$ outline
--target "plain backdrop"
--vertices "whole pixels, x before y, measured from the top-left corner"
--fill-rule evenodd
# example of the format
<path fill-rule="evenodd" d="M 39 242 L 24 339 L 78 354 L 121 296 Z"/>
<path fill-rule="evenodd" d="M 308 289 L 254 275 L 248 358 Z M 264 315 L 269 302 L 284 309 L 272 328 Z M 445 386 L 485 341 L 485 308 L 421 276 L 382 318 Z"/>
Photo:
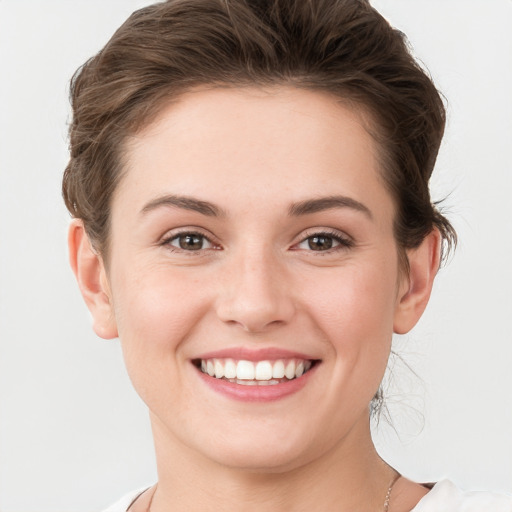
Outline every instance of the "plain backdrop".
<path fill-rule="evenodd" d="M 100 510 L 129 490 L 155 481 L 153 450 L 146 409 L 131 387 L 124 369 L 118 341 L 100 341 L 91 331 L 90 320 L 67 263 L 66 232 L 69 219 L 60 196 L 60 179 L 67 160 L 68 82 L 75 69 L 102 46 L 131 11 L 151 2 L 137 0 L 0 0 L 0 511 L 5 512 L 82 512 Z M 449 477 L 464 488 L 512 491 L 512 164 L 512 0 L 375 0 L 374 4 L 395 25 L 408 35 L 415 53 L 427 67 L 447 99 L 448 117 L 447 132 L 432 184 L 434 199 L 446 198 L 445 206 L 460 235 L 460 246 L 448 266 L 439 273 L 434 293 L 424 318 L 412 333 L 396 340 L 396 348 L 405 362 L 395 361 L 388 405 L 393 427 L 382 421 L 375 431 L 376 442 L 383 456 L 409 477 L 424 482 Z"/>

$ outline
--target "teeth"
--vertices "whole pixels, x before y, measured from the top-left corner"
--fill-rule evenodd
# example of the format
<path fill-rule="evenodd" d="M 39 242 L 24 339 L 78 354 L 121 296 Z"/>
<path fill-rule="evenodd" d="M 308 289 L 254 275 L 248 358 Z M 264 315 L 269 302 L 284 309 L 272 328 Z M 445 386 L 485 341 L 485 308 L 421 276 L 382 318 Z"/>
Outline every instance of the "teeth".
<path fill-rule="evenodd" d="M 215 378 L 220 378 L 224 377 L 225 372 L 224 371 L 224 367 L 221 361 L 220 361 L 216 359 L 214 361 Z"/>
<path fill-rule="evenodd" d="M 249 361 L 241 360 L 237 362 L 236 373 L 237 379 L 244 380 L 254 380 L 255 376 L 255 367 L 253 363 Z"/>
<path fill-rule="evenodd" d="M 227 379 L 231 379 L 236 378 L 237 372 L 236 370 L 237 366 L 235 362 L 231 359 L 227 359 L 225 362 L 224 367 L 224 375 Z"/>
<path fill-rule="evenodd" d="M 284 362 L 280 360 L 274 363 L 272 370 L 272 377 L 275 379 L 280 379 L 284 378 L 285 374 L 285 369 Z"/>
<path fill-rule="evenodd" d="M 261 380 L 263 381 L 258 381 L 258 385 L 263 386 L 279 384 L 279 381 L 277 380 Z"/>
<path fill-rule="evenodd" d="M 296 376 L 295 375 L 296 366 L 294 361 L 289 361 L 285 368 L 285 375 L 287 379 L 292 379 Z"/>
<path fill-rule="evenodd" d="M 264 380 L 260 381 L 254 380 L 246 380 L 230 379 L 230 382 L 232 382 L 243 385 L 254 386 L 254 385 L 261 386 L 268 386 L 275 385 L 281 383 L 277 380 L 267 380 L 269 381 Z"/>
<path fill-rule="evenodd" d="M 268 361 L 261 361 L 256 364 L 255 375 L 255 380 L 267 381 L 272 378 L 272 364 Z"/>
<path fill-rule="evenodd" d="M 236 361 L 232 359 L 209 359 L 200 361 L 200 367 L 202 372 L 218 379 L 224 378 L 232 382 L 241 383 L 247 385 L 270 385 L 277 384 L 283 379 L 291 380 L 300 377 L 312 367 L 312 361 L 295 359 L 270 361 L 266 360 L 255 362 L 244 360 Z"/>

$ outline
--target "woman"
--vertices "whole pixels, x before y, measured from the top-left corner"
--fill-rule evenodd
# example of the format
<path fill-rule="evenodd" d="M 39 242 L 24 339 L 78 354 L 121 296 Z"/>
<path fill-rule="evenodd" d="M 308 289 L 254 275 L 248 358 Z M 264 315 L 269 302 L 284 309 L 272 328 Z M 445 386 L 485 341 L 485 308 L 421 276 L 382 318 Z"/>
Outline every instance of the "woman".
<path fill-rule="evenodd" d="M 464 495 L 447 481 L 430 488 L 408 480 L 379 458 L 370 437 L 370 410 L 382 400 L 379 388 L 390 351 L 392 333 L 408 333 L 424 312 L 442 255 L 456 242 L 450 222 L 432 205 L 428 185 L 444 129 L 444 107 L 434 85 L 409 54 L 403 39 L 367 2 L 356 0 L 283 0 L 267 1 L 173 0 L 135 12 L 100 53 L 81 68 L 71 83 L 74 115 L 70 132 L 71 156 L 62 185 L 66 204 L 74 218 L 69 235 L 71 263 L 99 336 L 108 339 L 119 336 L 132 383 L 150 410 L 158 467 L 158 484 L 131 494 L 109 510 L 298 510 L 343 511 L 512 510 L 512 500 L 504 496 Z"/>

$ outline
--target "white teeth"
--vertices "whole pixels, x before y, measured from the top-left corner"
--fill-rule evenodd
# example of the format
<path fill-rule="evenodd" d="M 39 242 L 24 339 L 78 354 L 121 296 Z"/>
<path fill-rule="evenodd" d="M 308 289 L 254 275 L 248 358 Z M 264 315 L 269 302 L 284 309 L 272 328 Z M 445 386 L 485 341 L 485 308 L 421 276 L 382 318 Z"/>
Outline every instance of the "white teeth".
<path fill-rule="evenodd" d="M 284 362 L 280 360 L 278 360 L 273 364 L 272 373 L 272 377 L 275 379 L 280 379 L 284 377 L 285 375 L 285 371 Z"/>
<path fill-rule="evenodd" d="M 225 372 L 224 371 L 224 366 L 220 360 L 216 359 L 214 361 L 215 378 L 220 378 L 224 377 Z"/>
<path fill-rule="evenodd" d="M 236 378 L 237 372 L 236 367 L 237 369 L 237 366 L 235 362 L 231 359 L 227 359 L 224 364 L 224 375 L 227 379 L 231 379 Z"/>
<path fill-rule="evenodd" d="M 255 375 L 255 379 L 262 381 L 267 381 L 271 379 L 273 375 L 272 374 L 272 364 L 268 361 L 261 361 L 256 364 Z"/>
<path fill-rule="evenodd" d="M 285 374 L 286 378 L 291 379 L 293 379 L 295 376 L 295 369 L 296 371 L 295 362 L 293 361 L 289 361 L 285 368 Z"/>
<path fill-rule="evenodd" d="M 208 375 L 213 377 L 215 374 L 214 364 L 212 360 L 208 360 L 207 363 L 207 368 L 206 368 Z"/>
<path fill-rule="evenodd" d="M 241 360 L 237 363 L 236 371 L 236 375 L 237 379 L 242 380 L 254 380 L 255 376 L 255 367 L 253 363 L 249 361 Z"/>
<path fill-rule="evenodd" d="M 230 358 L 224 359 L 214 359 L 200 360 L 200 367 L 202 372 L 218 379 L 226 379 L 232 382 L 254 385 L 278 384 L 285 378 L 289 380 L 300 377 L 312 367 L 312 360 L 291 359 L 270 361 L 266 360 L 255 362 L 244 360 L 236 361 Z"/>
<path fill-rule="evenodd" d="M 261 381 L 253 380 L 247 380 L 229 379 L 229 381 L 235 383 L 243 385 L 254 386 L 254 385 L 261 386 L 268 386 L 275 385 L 280 383 L 280 381 L 276 380 Z"/>

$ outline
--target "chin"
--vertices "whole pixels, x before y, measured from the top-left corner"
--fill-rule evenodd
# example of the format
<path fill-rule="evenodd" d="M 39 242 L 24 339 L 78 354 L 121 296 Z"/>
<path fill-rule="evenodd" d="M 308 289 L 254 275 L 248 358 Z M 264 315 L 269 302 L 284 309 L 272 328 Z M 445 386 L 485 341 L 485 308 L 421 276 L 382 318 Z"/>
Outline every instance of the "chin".
<path fill-rule="evenodd" d="M 275 425 L 271 428 L 265 428 L 252 428 L 245 431 L 231 428 L 216 436 L 215 441 L 212 445 L 212 439 L 205 439 L 203 444 L 200 439 L 195 439 L 195 448 L 212 461 L 225 467 L 253 473 L 281 473 L 293 470 L 311 461 L 320 452 L 329 448 L 313 442 L 311 435 L 296 428 L 295 431 L 288 428 L 280 429 Z"/>
<path fill-rule="evenodd" d="M 231 469 L 249 473 L 258 473 L 263 474 L 267 473 L 274 474 L 284 473 L 295 469 L 305 464 L 307 458 L 301 449 L 289 450 L 278 449 L 272 446 L 265 447 L 251 446 L 253 447 L 237 448 L 220 453 L 211 454 L 212 459 L 219 464 L 223 466 Z"/>

